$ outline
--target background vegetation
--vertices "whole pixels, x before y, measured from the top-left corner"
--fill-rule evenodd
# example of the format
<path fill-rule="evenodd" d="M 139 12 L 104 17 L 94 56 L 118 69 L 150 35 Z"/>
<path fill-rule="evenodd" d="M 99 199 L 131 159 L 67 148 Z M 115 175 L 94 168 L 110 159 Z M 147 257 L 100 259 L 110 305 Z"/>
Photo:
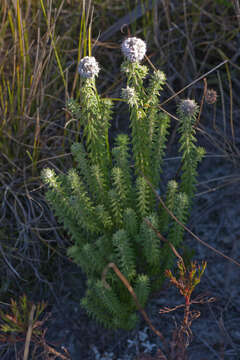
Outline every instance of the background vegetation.
<path fill-rule="evenodd" d="M 190 97 L 201 103 L 205 87 L 214 88 L 219 95 L 215 105 L 202 104 L 202 116 L 199 125 L 199 139 L 208 150 L 207 157 L 218 161 L 218 166 L 231 166 L 230 176 L 224 172 L 216 177 L 213 173 L 209 182 L 209 168 L 202 169 L 203 181 L 198 193 L 221 190 L 221 195 L 230 184 L 239 182 L 238 168 L 239 162 L 239 111 L 240 71 L 239 63 L 240 49 L 240 8 L 238 0 L 185 0 L 181 1 L 169 0 L 160 1 L 102 0 L 85 1 L 73 0 L 2 0 L 0 7 L 0 195 L 1 203 L 0 226 L 0 300 L 4 310 L 8 309 L 7 305 L 11 298 L 17 299 L 25 293 L 33 302 L 47 301 L 51 305 L 63 298 L 79 299 L 84 291 L 84 278 L 66 256 L 66 249 L 70 244 L 70 239 L 56 221 L 45 200 L 43 186 L 40 180 L 40 173 L 43 167 L 53 168 L 58 172 L 64 172 L 73 165 L 70 150 L 71 143 L 79 138 L 78 124 L 72 121 L 65 107 L 66 101 L 70 96 L 79 99 L 79 80 L 77 69 L 79 59 L 88 53 L 90 48 L 102 67 L 98 81 L 99 92 L 105 96 L 119 97 L 123 79 L 119 69 L 122 58 L 119 45 L 128 34 L 139 36 L 147 42 L 149 62 L 166 73 L 168 83 L 162 101 L 162 107 L 171 113 L 175 113 L 176 105 L 181 98 Z M 125 108 L 120 102 L 116 114 L 116 122 L 112 124 L 111 135 L 126 129 Z M 169 170 L 176 153 L 175 144 L 177 133 L 177 123 L 172 125 L 168 149 Z M 89 326 L 87 317 L 83 316 L 85 327 Z M 232 248 L 228 243 L 223 251 Z M 224 208 L 222 201 L 218 207 Z M 214 217 L 208 220 L 216 221 Z"/>

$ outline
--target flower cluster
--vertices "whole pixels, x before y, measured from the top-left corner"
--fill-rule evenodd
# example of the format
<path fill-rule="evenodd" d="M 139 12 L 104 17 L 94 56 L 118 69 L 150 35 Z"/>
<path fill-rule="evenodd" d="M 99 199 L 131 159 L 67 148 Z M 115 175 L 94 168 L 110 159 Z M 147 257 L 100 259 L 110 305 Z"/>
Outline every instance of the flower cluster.
<path fill-rule="evenodd" d="M 96 76 L 98 76 L 98 74 L 100 70 L 100 68 L 95 58 L 87 56 L 82 59 L 81 60 L 79 64 L 78 69 L 80 76 L 84 77 L 85 78 L 92 78 Z"/>
<path fill-rule="evenodd" d="M 124 55 L 130 62 L 139 62 L 144 58 L 146 51 L 146 43 L 142 40 L 138 38 L 134 37 L 130 37 L 123 41 L 121 48 Z M 93 78 L 99 74 L 100 68 L 98 63 L 95 58 L 96 57 L 89 56 L 85 56 L 79 63 L 78 67 L 78 71 L 81 77 L 86 78 Z"/>
<path fill-rule="evenodd" d="M 54 171 L 55 170 L 53 170 L 49 168 L 45 168 L 45 170 L 44 168 L 41 175 L 43 180 L 43 181 L 51 187 L 51 186 L 54 187 L 56 186 L 56 175 Z"/>
<path fill-rule="evenodd" d="M 126 88 L 122 89 L 122 98 L 128 101 L 128 102 L 130 106 L 134 106 L 137 102 L 137 97 L 135 89 L 131 87 L 127 86 Z"/>
<path fill-rule="evenodd" d="M 144 57 L 146 53 L 146 43 L 142 40 L 138 38 L 134 37 L 129 37 L 122 43 L 121 48 L 124 55 L 130 62 L 140 62 Z"/>
<path fill-rule="evenodd" d="M 50 180 L 54 178 L 55 177 L 55 173 L 52 169 L 48 168 L 44 169 L 43 172 L 44 178 Z"/>
<path fill-rule="evenodd" d="M 158 70 L 154 72 L 154 77 L 156 80 L 160 82 L 160 84 L 165 83 L 166 79 L 166 76 L 164 72 L 159 70 Z"/>

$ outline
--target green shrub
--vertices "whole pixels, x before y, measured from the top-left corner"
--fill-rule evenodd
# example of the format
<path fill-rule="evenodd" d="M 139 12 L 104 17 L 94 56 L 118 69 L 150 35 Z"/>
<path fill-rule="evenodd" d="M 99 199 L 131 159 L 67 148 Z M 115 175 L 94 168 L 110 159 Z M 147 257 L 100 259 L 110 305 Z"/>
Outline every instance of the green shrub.
<path fill-rule="evenodd" d="M 127 289 L 114 272 L 108 271 L 106 277 L 107 287 L 102 280 L 102 272 L 111 261 L 115 264 L 131 285 L 138 298 L 140 305 L 144 307 L 151 293 L 160 288 L 165 276 L 165 270 L 173 265 L 174 255 L 167 243 L 163 244 L 143 219 L 147 218 L 175 247 L 179 248 L 183 239 L 183 229 L 157 202 L 148 181 L 158 190 L 160 185 L 162 168 L 170 122 L 170 117 L 158 109 L 159 95 L 166 80 L 163 72 L 158 70 L 149 75 L 147 88 L 145 83 L 149 68 L 139 63 L 145 55 L 146 45 L 141 39 L 129 38 L 122 44 L 122 50 L 125 56 L 121 69 L 126 75 L 127 81 L 126 88 L 122 90 L 123 100 L 128 103 L 130 115 L 130 135 L 121 134 L 116 137 L 114 146 L 110 150 L 108 137 L 109 125 L 112 115 L 112 100 L 101 98 L 96 89 L 95 79 L 100 69 L 94 57 L 85 57 L 80 62 L 79 71 L 83 79 L 80 105 L 72 98 L 67 105 L 73 116 L 81 123 L 82 141 L 72 145 L 72 153 L 77 165 L 77 169 L 70 169 L 67 175 L 56 175 L 52 169 L 45 169 L 42 174 L 43 182 L 49 186 L 46 196 L 56 215 L 72 236 L 73 244 L 68 250 L 68 255 L 80 266 L 87 276 L 87 291 L 81 303 L 91 315 L 107 327 L 130 329 L 134 328 L 138 320 L 136 305 Z M 180 182 L 170 181 L 167 186 L 165 200 L 170 211 L 185 225 L 188 218 L 196 184 L 197 166 L 205 151 L 196 145 L 194 123 L 199 110 L 194 100 L 181 100 L 178 108 L 180 141 L 180 152 L 182 157 Z"/>

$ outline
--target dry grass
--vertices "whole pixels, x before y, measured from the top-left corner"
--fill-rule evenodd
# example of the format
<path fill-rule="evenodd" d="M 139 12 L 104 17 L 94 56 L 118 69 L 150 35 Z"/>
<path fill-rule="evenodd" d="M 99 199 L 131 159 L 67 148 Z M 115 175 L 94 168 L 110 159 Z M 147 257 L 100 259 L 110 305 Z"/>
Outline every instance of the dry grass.
<path fill-rule="evenodd" d="M 172 113 L 180 97 L 194 97 L 200 103 L 205 88 L 215 88 L 219 97 L 214 105 L 203 104 L 202 111 L 204 115 L 198 125 L 200 141 L 208 148 L 207 158 L 225 159 L 230 165 L 239 166 L 239 128 L 238 123 L 240 80 L 239 56 L 240 12 L 239 1 L 210 0 L 156 1 L 140 1 L 140 7 L 132 0 L 123 1 L 95 0 L 90 1 L 66 0 L 47 1 L 21 0 L 2 0 L 0 11 L 0 193 L 1 204 L 0 225 L 0 301 L 8 301 L 10 297 L 18 297 L 24 292 L 36 300 L 45 299 L 58 303 L 58 298 L 67 294 L 64 285 L 59 287 L 59 278 L 63 284 L 67 269 L 74 275 L 76 269 L 65 256 L 65 250 L 70 242 L 68 236 L 56 222 L 45 201 L 39 175 L 43 166 L 51 166 L 63 172 L 72 165 L 68 146 L 79 137 L 78 124 L 71 122 L 65 108 L 66 99 L 70 96 L 79 97 L 77 65 L 79 59 L 91 51 L 99 59 L 102 69 L 99 81 L 100 91 L 107 96 L 117 97 L 122 82 L 119 66 L 121 59 L 119 45 L 123 38 L 130 33 L 145 39 L 148 45 L 148 56 L 153 65 L 167 72 L 168 85 L 162 100 L 163 109 Z M 239 182 L 239 175 L 232 173 L 226 178 L 221 172 L 210 179 L 203 174 L 197 198 L 204 200 L 207 193 L 216 192 L 219 188 L 223 194 L 235 183 Z M 119 104 L 116 123 L 112 125 L 112 134 L 125 129 L 124 112 Z M 168 162 L 174 161 L 174 150 L 177 124 L 173 119 L 172 135 L 168 148 Z M 224 60 L 228 61 L 207 77 L 189 86 L 192 82 L 219 65 Z M 231 236 L 235 245 L 236 238 L 234 230 Z M 237 257 L 230 250 L 230 256 Z M 84 290 L 84 280 L 80 286 Z"/>

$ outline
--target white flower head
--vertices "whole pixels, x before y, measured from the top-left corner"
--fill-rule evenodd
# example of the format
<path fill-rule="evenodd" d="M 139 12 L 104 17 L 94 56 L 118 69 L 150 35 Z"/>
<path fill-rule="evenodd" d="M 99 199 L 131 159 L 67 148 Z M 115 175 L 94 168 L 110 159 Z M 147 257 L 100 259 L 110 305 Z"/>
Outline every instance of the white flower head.
<path fill-rule="evenodd" d="M 129 105 L 131 106 L 135 105 L 137 101 L 137 97 L 136 94 L 135 89 L 128 86 L 126 88 L 122 89 L 122 98 L 128 101 Z"/>
<path fill-rule="evenodd" d="M 127 100 L 128 100 L 135 96 L 135 89 L 128 86 L 126 88 L 122 89 L 122 97 Z"/>
<path fill-rule="evenodd" d="M 197 109 L 198 111 L 198 106 L 195 101 L 190 99 L 185 99 L 187 100 L 182 100 L 179 106 L 179 111 L 185 116 L 192 116 L 196 115 Z"/>
<path fill-rule="evenodd" d="M 155 78 L 161 83 L 165 83 L 166 79 L 166 77 L 165 73 L 159 70 L 157 70 L 154 74 Z"/>
<path fill-rule="evenodd" d="M 96 57 L 92 57 L 86 56 L 79 62 L 78 71 L 80 75 L 81 76 L 85 78 L 92 78 L 96 76 L 98 76 L 100 69 L 99 65 L 95 58 Z"/>
<path fill-rule="evenodd" d="M 43 170 L 43 175 L 46 180 L 51 180 L 55 177 L 55 173 L 52 169 L 48 168 L 47 168 Z"/>
<path fill-rule="evenodd" d="M 44 183 L 48 184 L 49 186 L 54 187 L 56 186 L 56 175 L 54 171 L 54 170 L 47 168 L 46 168 L 42 170 L 41 175 L 42 178 Z"/>
<path fill-rule="evenodd" d="M 123 53 L 126 58 L 131 62 L 140 62 L 144 57 L 146 53 L 146 43 L 142 40 L 138 38 L 134 37 L 130 37 L 126 39 L 125 39 L 122 44 L 121 47 Z"/>

